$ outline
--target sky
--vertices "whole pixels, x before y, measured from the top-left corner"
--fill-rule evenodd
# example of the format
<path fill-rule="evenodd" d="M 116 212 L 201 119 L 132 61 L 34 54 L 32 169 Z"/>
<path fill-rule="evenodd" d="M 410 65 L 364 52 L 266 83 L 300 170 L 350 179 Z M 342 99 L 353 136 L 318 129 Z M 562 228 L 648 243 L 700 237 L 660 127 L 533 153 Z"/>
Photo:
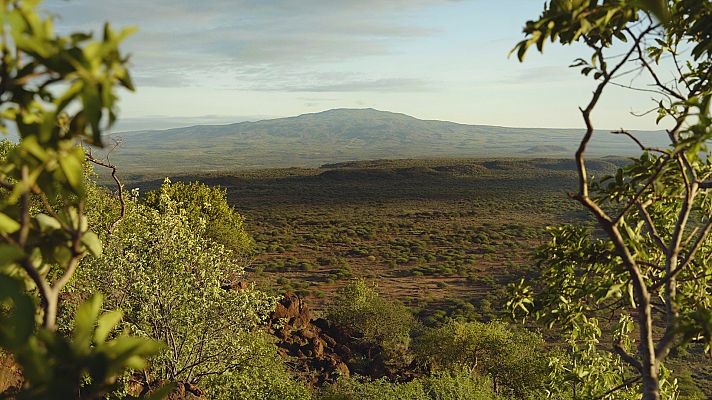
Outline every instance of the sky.
<path fill-rule="evenodd" d="M 507 54 L 522 37 L 522 26 L 542 13 L 543 0 L 104 0 L 45 0 L 43 8 L 56 16 L 57 31 L 100 31 L 105 20 L 116 27 L 135 26 L 139 29 L 123 46 L 131 56 L 131 69 L 138 91 L 121 94 L 121 122 L 117 130 L 149 129 L 200 124 L 217 124 L 297 115 L 335 108 L 370 108 L 403 113 L 424 119 L 446 120 L 463 123 L 521 127 L 581 127 L 578 106 L 586 103 L 595 83 L 568 66 L 574 58 L 588 54 L 580 47 L 547 46 L 542 56 L 532 50 L 523 64 Z M 613 88 L 593 115 L 600 128 L 655 129 L 654 119 L 633 117 L 630 112 L 643 112 L 654 105 L 647 96 Z"/>

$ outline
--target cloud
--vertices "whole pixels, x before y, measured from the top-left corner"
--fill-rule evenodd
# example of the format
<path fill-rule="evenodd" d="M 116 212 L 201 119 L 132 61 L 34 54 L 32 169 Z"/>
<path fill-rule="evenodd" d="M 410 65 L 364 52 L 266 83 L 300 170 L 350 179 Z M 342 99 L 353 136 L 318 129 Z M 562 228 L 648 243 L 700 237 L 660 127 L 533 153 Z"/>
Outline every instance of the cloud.
<path fill-rule="evenodd" d="M 321 69 L 323 65 L 393 53 L 403 41 L 418 39 L 433 34 L 432 30 L 409 18 L 410 13 L 421 11 L 426 7 L 448 4 L 454 0 L 159 0 L 71 0 L 64 2 L 45 3 L 46 7 L 61 17 L 57 24 L 61 30 L 96 30 L 106 18 L 116 26 L 137 25 L 140 31 L 127 42 L 127 48 L 133 55 L 134 73 L 139 86 L 172 87 L 204 85 L 208 82 L 223 81 L 248 75 L 257 83 L 266 83 L 295 69 L 305 74 Z M 369 82 L 341 84 L 346 92 L 368 87 Z M 341 91 L 335 82 L 311 91 Z M 415 82 L 395 82 L 380 82 L 395 87 L 413 86 Z"/>
<path fill-rule="evenodd" d="M 537 83 L 535 84 L 548 84 L 560 82 L 568 82 L 579 77 L 579 73 L 564 65 L 560 66 L 548 66 L 526 67 L 522 66 L 516 74 L 505 76 L 497 80 L 496 83 L 507 84 L 513 84 L 515 85 Z"/>
<path fill-rule="evenodd" d="M 279 87 L 273 90 L 281 90 L 291 92 L 312 92 L 316 93 L 323 92 L 386 92 L 390 93 L 397 92 L 420 92 L 433 90 L 432 86 L 426 81 L 418 79 L 392 78 L 385 79 L 363 80 L 323 83 L 319 83 L 308 85 Z"/>

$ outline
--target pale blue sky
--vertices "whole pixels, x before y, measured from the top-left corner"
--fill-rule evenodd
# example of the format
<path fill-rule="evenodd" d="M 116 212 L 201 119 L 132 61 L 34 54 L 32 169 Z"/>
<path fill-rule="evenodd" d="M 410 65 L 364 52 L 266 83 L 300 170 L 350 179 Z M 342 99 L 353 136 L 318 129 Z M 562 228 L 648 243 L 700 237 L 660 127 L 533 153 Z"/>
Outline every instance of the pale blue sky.
<path fill-rule="evenodd" d="M 532 52 L 524 64 L 506 56 L 515 43 L 522 38 L 521 26 L 541 12 L 543 1 L 531 0 L 159 0 L 46 0 L 43 7 L 60 15 L 59 30 L 98 30 L 106 19 L 117 26 L 136 25 L 140 30 L 126 44 L 126 49 L 133 54 L 132 69 L 139 90 L 134 94 L 123 94 L 121 104 L 124 129 L 156 128 L 197 123 L 224 123 L 313 112 L 342 107 L 378 109 L 405 113 L 421 118 L 448 120 L 464 123 L 527 127 L 576 127 L 581 125 L 577 107 L 586 101 L 594 82 L 566 66 L 576 57 L 584 54 L 580 48 L 560 48 L 550 45 L 543 56 Z M 642 111 L 653 105 L 646 96 L 613 89 L 595 114 L 600 128 L 654 129 L 654 121 L 629 116 L 630 111 Z"/>

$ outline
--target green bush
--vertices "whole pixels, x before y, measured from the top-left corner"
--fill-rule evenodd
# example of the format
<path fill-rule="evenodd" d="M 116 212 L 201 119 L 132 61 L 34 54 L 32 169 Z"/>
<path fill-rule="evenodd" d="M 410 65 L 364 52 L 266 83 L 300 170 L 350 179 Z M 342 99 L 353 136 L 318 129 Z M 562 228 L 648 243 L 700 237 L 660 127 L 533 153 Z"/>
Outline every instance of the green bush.
<path fill-rule="evenodd" d="M 167 345 L 159 355 L 153 358 L 149 374 L 153 379 L 186 382 L 206 386 L 208 393 L 223 390 L 209 384 L 218 381 L 216 376 L 226 373 L 235 374 L 239 371 L 257 372 L 247 369 L 255 360 L 274 358 L 277 348 L 257 330 L 274 306 L 276 299 L 258 290 L 226 290 L 244 271 L 244 267 L 235 262 L 231 251 L 208 237 L 205 220 L 194 221 L 187 211 L 170 196 L 170 185 L 166 184 L 160 189 L 156 208 L 150 208 L 133 199 L 128 200 L 124 219 L 106 240 L 104 252 L 101 257 L 91 257 L 84 260 L 73 284 L 73 290 L 80 298 L 96 291 L 106 293 L 106 306 L 124 309 L 124 326 L 137 334 L 164 341 Z"/>
<path fill-rule="evenodd" d="M 403 383 L 397 383 L 382 379 L 372 381 L 353 378 L 349 379 L 343 379 L 332 385 L 326 387 L 316 396 L 316 400 L 495 400 L 500 399 L 492 390 L 490 381 L 486 378 L 471 373 L 464 369 L 452 369 L 454 370 L 437 372 Z"/>
<path fill-rule="evenodd" d="M 216 187 L 211 187 L 199 182 L 193 182 L 187 183 L 177 182 L 163 186 L 160 190 L 147 193 L 144 202 L 151 207 L 160 211 L 164 204 L 160 196 L 167 196 L 172 199 L 176 207 L 184 211 L 189 222 L 193 225 L 203 224 L 206 236 L 214 241 L 222 244 L 237 255 L 243 255 L 253 250 L 254 242 L 246 232 L 243 218 L 233 207 L 228 204 L 226 191 Z"/>
<path fill-rule="evenodd" d="M 386 300 L 379 296 L 375 289 L 362 280 L 358 280 L 348 284 L 340 290 L 327 311 L 327 318 L 334 323 L 350 330 L 357 340 L 370 345 L 378 346 L 385 352 L 387 360 L 398 364 L 407 362 L 411 331 L 415 325 L 415 320 L 409 309 L 399 302 Z"/>
<path fill-rule="evenodd" d="M 485 323 L 453 321 L 439 328 L 427 330 L 415 340 L 414 351 L 418 360 L 424 362 L 434 370 L 446 370 L 463 367 L 477 371 L 480 375 L 490 377 L 494 393 L 512 395 L 521 398 L 543 389 L 543 384 L 547 371 L 547 361 L 543 339 L 537 334 L 500 322 Z"/>

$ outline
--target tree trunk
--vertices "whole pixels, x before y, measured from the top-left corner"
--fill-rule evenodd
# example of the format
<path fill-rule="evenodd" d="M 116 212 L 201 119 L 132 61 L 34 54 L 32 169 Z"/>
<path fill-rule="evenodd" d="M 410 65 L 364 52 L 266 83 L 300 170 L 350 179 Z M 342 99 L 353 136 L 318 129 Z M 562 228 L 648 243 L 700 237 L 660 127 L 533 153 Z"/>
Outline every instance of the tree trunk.
<path fill-rule="evenodd" d="M 653 329 L 652 308 L 650 304 L 650 294 L 644 292 L 640 297 L 639 313 L 640 341 L 640 351 L 642 358 L 642 369 L 641 371 L 643 388 L 642 392 L 642 400 L 659 400 L 660 398 L 658 373 L 659 365 L 657 361 L 655 350 L 655 345 L 653 339 Z"/>
<path fill-rule="evenodd" d="M 660 396 L 658 374 L 657 368 L 658 367 L 654 366 L 644 373 L 642 378 L 643 384 L 643 393 L 642 400 L 660 400 Z"/>

